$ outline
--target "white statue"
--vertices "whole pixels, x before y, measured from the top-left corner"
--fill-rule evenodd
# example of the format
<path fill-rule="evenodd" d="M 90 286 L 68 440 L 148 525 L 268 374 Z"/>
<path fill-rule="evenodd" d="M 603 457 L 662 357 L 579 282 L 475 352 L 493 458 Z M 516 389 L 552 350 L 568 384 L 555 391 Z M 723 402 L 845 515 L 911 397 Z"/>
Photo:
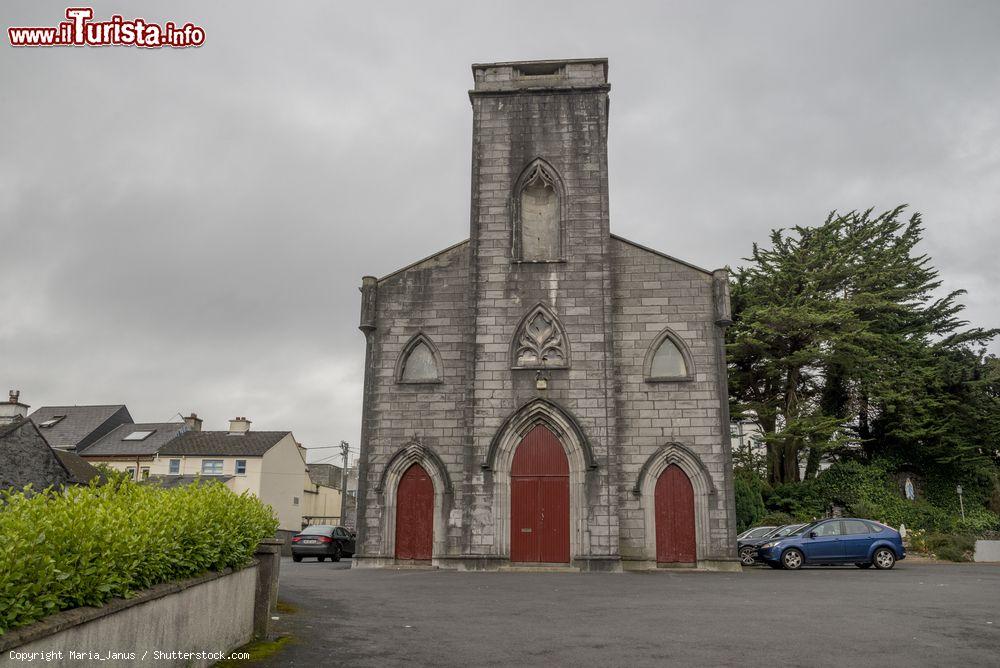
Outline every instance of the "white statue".
<path fill-rule="evenodd" d="M 905 494 L 907 499 L 912 501 L 915 500 L 915 492 L 913 484 L 910 478 L 907 476 L 904 486 Z"/>

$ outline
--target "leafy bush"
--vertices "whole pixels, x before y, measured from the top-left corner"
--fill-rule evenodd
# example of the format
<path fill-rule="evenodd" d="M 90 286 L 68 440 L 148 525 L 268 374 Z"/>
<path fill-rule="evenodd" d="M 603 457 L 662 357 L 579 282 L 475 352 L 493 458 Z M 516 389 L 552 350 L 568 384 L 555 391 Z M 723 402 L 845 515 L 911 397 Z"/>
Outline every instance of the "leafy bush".
<path fill-rule="evenodd" d="M 766 514 L 761 490 L 763 485 L 759 477 L 749 472 L 737 471 L 734 480 L 735 503 L 737 523 L 737 531 L 741 532 L 751 527 L 759 524 L 758 520 Z"/>
<path fill-rule="evenodd" d="M 924 551 L 932 554 L 939 559 L 958 562 L 963 561 L 972 561 L 975 548 L 975 539 L 972 535 L 964 534 L 932 533 L 924 537 L 923 542 Z"/>
<path fill-rule="evenodd" d="M 773 512 L 767 514 L 760 518 L 757 524 L 761 526 L 781 526 L 794 523 L 797 521 L 792 516 L 781 512 Z"/>
<path fill-rule="evenodd" d="M 237 496 L 219 482 L 197 484 L 173 489 L 134 484 L 117 479 L 106 485 L 70 488 L 61 492 L 49 489 L 41 493 L 0 491 L 0 633 L 32 622 L 58 611 L 85 605 L 100 606 L 113 597 L 123 597 L 161 582 L 192 577 L 207 571 L 248 565 L 260 540 L 274 535 L 277 525 L 270 508 L 248 494 Z"/>

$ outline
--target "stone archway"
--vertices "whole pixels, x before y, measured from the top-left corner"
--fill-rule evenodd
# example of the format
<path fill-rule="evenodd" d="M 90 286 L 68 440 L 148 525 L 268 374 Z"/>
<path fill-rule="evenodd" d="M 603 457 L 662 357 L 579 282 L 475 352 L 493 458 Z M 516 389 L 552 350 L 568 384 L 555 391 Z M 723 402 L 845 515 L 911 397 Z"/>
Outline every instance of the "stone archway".
<path fill-rule="evenodd" d="M 446 551 L 446 524 L 445 515 L 449 506 L 452 493 L 452 485 L 444 464 L 434 451 L 414 438 L 394 454 L 384 468 L 375 491 L 382 495 L 382 502 L 383 513 L 381 531 L 381 545 L 380 556 L 392 559 L 396 554 L 396 544 L 397 497 L 400 485 L 406 472 L 415 464 L 419 464 L 424 472 L 428 475 L 433 486 L 433 536 L 432 559 L 444 555 Z"/>
<path fill-rule="evenodd" d="M 690 481 L 693 494 L 695 541 L 695 551 L 698 564 L 709 558 L 710 550 L 710 511 L 716 504 L 718 493 L 710 474 L 699 457 L 688 447 L 679 443 L 666 443 L 644 462 L 632 493 L 640 498 L 644 519 L 644 559 L 651 563 L 657 560 L 656 485 L 669 466 L 676 466 Z"/>
<path fill-rule="evenodd" d="M 589 530 L 586 524 L 586 471 L 596 468 L 589 444 L 575 419 L 557 404 L 545 399 L 535 399 L 524 405 L 505 420 L 494 437 L 482 469 L 492 471 L 493 487 L 494 548 L 496 556 L 507 559 L 511 556 L 511 498 L 512 468 L 516 451 L 526 436 L 537 426 L 543 426 L 555 436 L 567 460 L 569 484 L 569 528 L 570 560 L 583 555 L 589 544 Z"/>

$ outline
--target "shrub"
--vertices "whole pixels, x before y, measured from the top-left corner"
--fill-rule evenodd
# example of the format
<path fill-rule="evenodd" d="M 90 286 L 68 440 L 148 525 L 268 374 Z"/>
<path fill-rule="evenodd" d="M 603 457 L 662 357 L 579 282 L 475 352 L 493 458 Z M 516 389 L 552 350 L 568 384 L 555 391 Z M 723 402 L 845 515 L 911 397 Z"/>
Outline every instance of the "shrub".
<path fill-rule="evenodd" d="M 742 471 L 737 471 L 734 481 L 735 504 L 737 523 L 737 531 L 741 532 L 752 526 L 758 525 L 758 520 L 766 514 L 761 491 L 763 485 L 759 478 L 754 474 Z"/>
<path fill-rule="evenodd" d="M 85 605 L 100 606 L 113 597 L 123 597 L 161 582 L 192 577 L 206 571 L 248 565 L 259 541 L 275 533 L 277 525 L 270 508 L 248 494 L 237 496 L 218 481 L 168 489 L 116 480 L 112 484 L 70 488 L 61 492 L 50 489 L 41 493 L 0 491 L 0 632 L 28 624 L 58 611 Z"/>
<path fill-rule="evenodd" d="M 926 536 L 923 541 L 924 549 L 939 559 L 958 562 L 963 561 L 972 561 L 975 548 L 975 538 L 967 534 L 934 533 Z"/>
<path fill-rule="evenodd" d="M 765 515 L 758 520 L 758 525 L 763 526 L 780 526 L 794 523 L 797 521 L 792 516 L 781 512 L 773 512 Z"/>

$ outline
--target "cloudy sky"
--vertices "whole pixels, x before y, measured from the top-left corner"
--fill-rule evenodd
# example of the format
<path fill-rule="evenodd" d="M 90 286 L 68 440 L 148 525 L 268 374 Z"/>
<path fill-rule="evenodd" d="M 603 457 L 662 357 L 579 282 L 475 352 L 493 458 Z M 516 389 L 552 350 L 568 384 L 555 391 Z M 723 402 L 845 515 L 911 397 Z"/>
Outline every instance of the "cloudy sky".
<path fill-rule="evenodd" d="M 828 211 L 907 204 L 926 215 L 926 245 L 949 288 L 966 288 L 967 317 L 977 325 L 1000 326 L 1000 264 L 1000 2 L 565 3 L 508 1 L 503 3 L 191 2 L 94 2 L 97 19 L 113 14 L 204 26 L 207 42 L 199 49 L 73 48 L 23 49 L 0 46 L 0 274 L 5 315 L 0 322 L 0 389 L 19 388 L 28 404 L 126 403 L 136 420 L 161 421 L 195 410 L 213 430 L 244 414 L 260 429 L 290 428 L 307 447 L 358 441 L 364 340 L 357 328 L 360 276 L 384 274 L 468 236 L 472 62 L 608 56 L 611 82 L 610 173 L 612 228 L 616 233 L 709 268 L 738 263 L 771 228 L 821 222 Z M 21 0 L 0 5 L 4 25 L 56 25 L 67 4 Z"/>

